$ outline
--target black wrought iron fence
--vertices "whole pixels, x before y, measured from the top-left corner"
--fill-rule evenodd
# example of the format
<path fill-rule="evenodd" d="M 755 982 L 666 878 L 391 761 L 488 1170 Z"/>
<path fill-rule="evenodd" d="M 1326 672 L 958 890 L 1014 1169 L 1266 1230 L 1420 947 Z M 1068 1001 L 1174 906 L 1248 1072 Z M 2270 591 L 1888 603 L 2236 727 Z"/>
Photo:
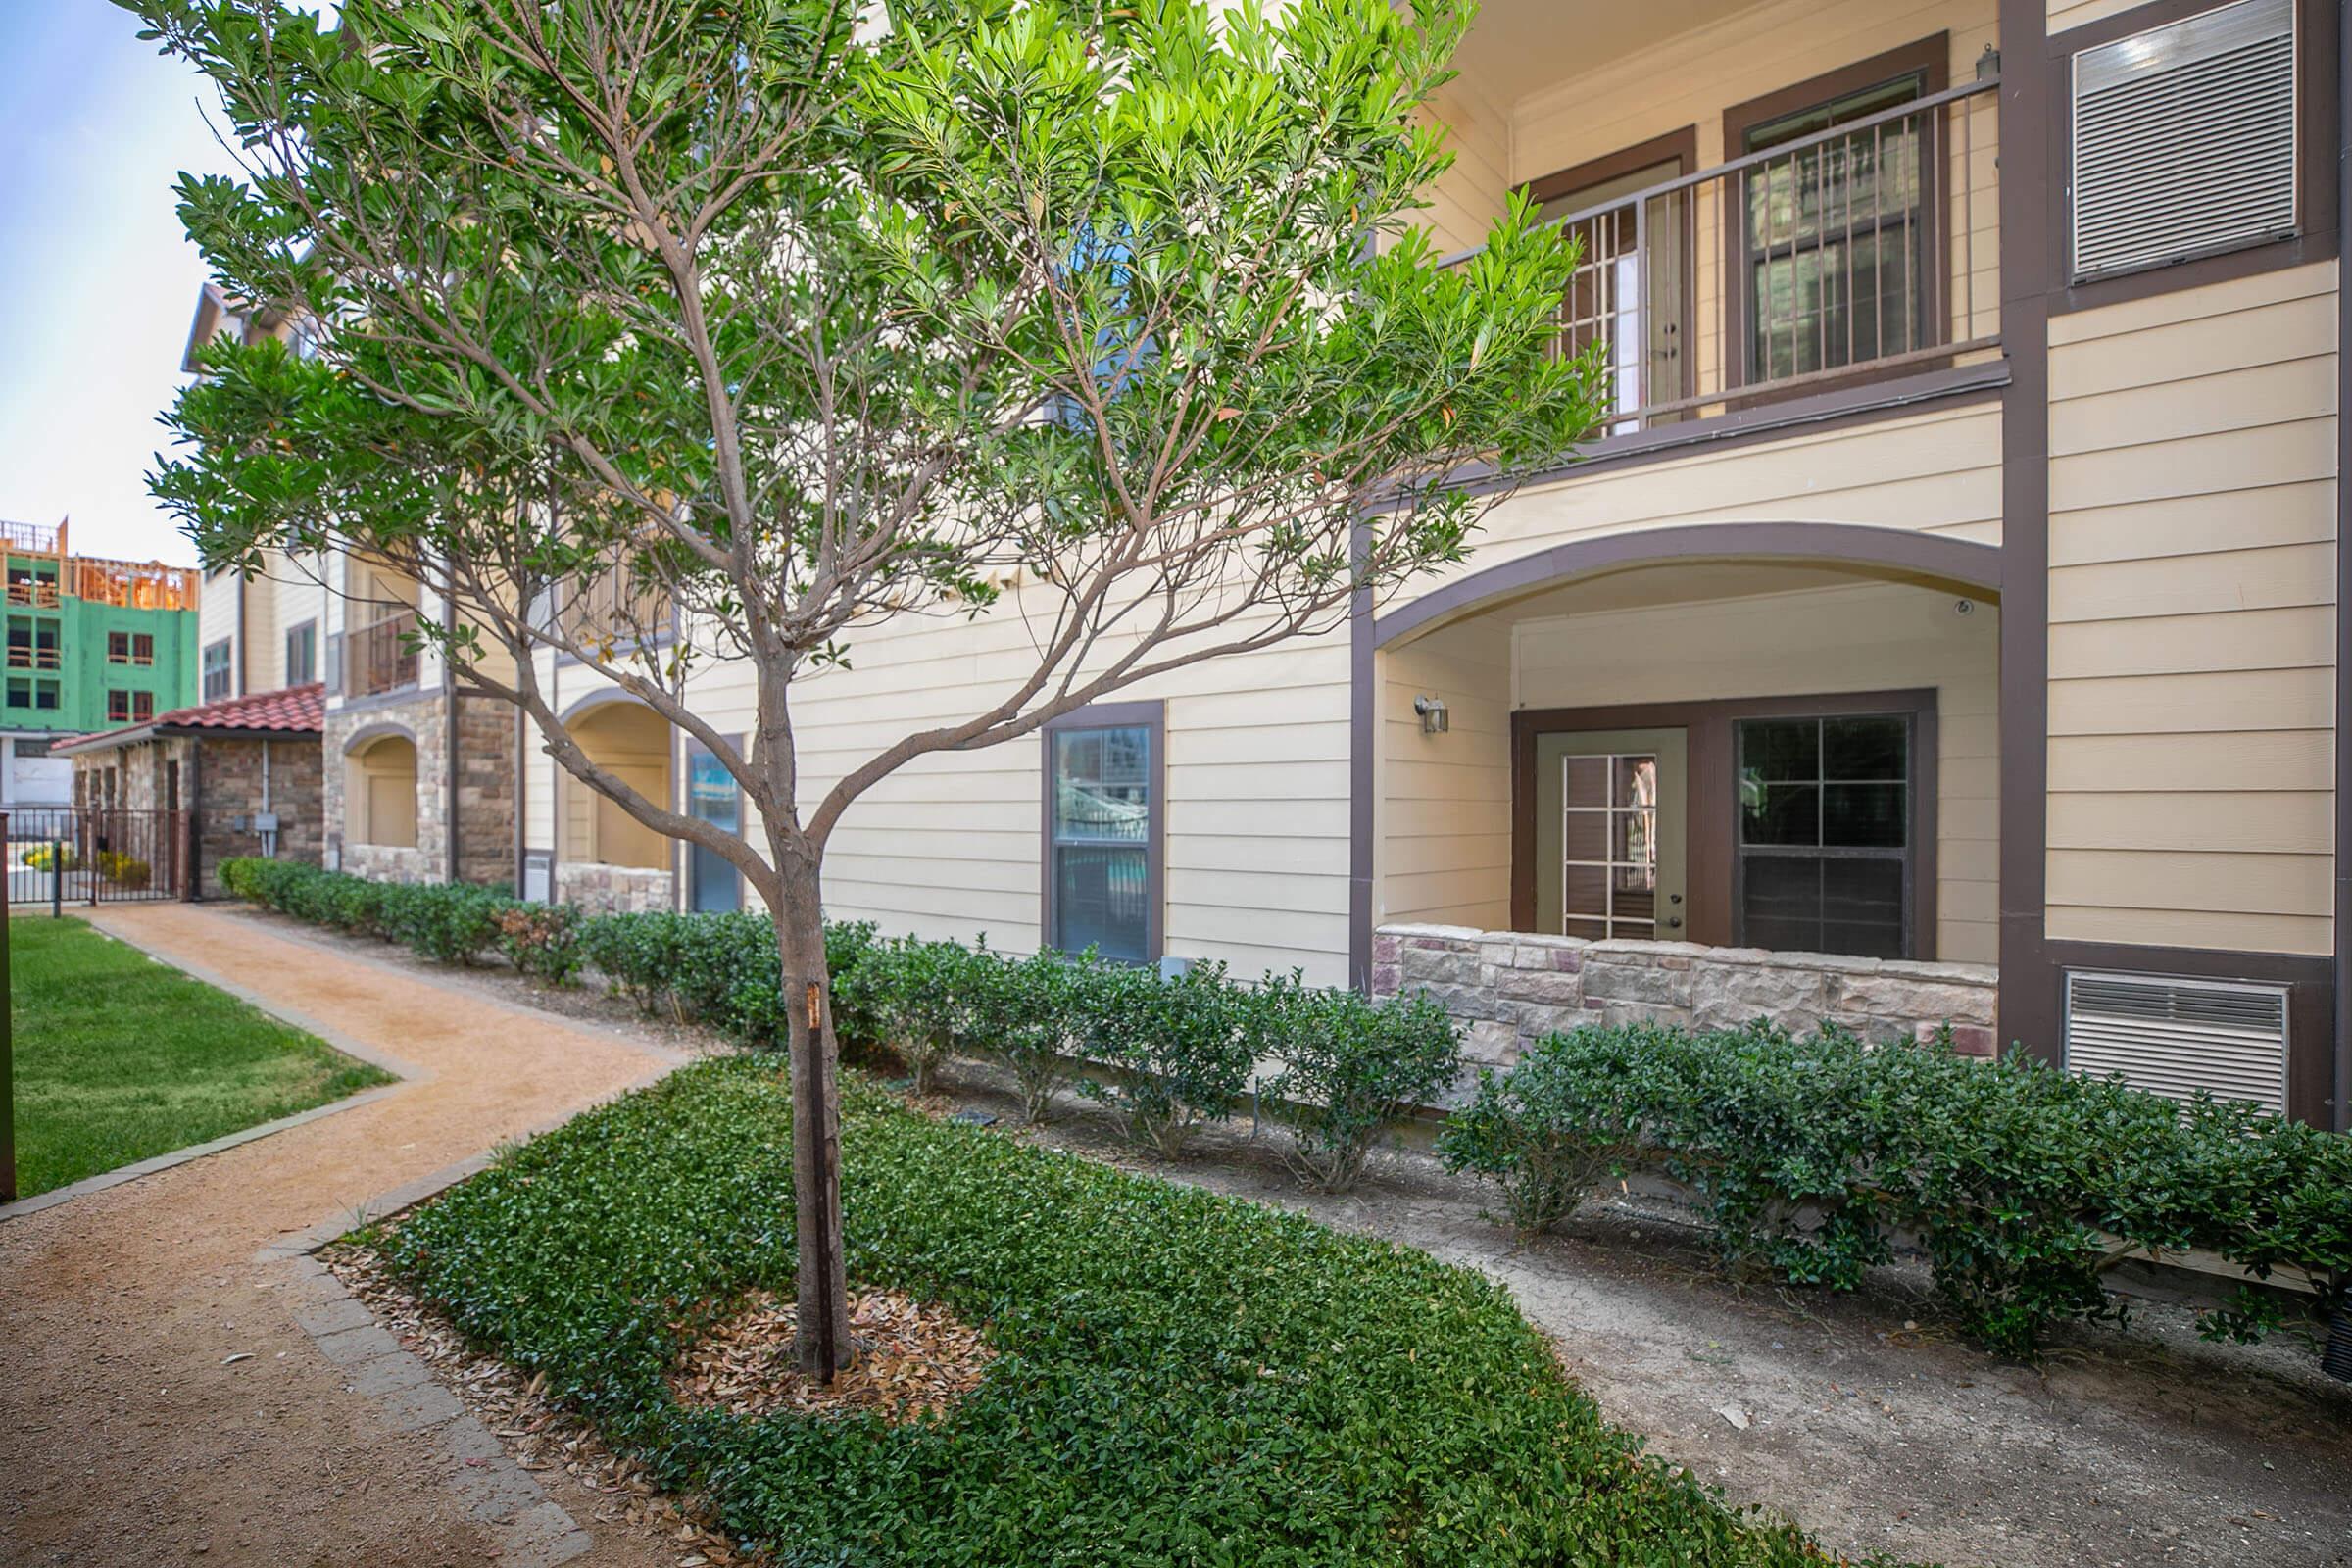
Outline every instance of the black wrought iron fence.
<path fill-rule="evenodd" d="M 62 807 L 19 808 L 6 812 L 6 858 L 8 903 L 16 908 L 45 906 L 56 912 L 71 905 L 170 901 L 189 896 L 191 852 L 187 812 L 180 810 Z"/>

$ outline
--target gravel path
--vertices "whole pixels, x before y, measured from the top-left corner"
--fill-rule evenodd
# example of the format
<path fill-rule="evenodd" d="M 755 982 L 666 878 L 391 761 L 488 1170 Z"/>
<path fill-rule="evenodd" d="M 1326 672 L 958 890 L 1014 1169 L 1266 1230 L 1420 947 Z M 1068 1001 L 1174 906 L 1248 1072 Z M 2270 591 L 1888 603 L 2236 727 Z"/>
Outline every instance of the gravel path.
<path fill-rule="evenodd" d="M 314 943 L 221 907 L 151 904 L 99 911 L 94 923 L 170 959 L 177 959 L 413 1066 L 417 1074 L 381 1099 L 0 1225 L 0 1564 L 459 1565 L 493 1561 L 491 1538 L 469 1517 L 446 1457 L 421 1435 L 397 1432 L 293 1320 L 292 1265 L 256 1259 L 262 1249 L 327 1219 L 355 1216 L 368 1200 L 534 1130 L 662 1070 L 670 1059 L 611 1030 L 581 1025 Z M 581 1561 L 633 1568 L 675 1560 L 644 1541 L 598 1529 L 598 1547 Z"/>

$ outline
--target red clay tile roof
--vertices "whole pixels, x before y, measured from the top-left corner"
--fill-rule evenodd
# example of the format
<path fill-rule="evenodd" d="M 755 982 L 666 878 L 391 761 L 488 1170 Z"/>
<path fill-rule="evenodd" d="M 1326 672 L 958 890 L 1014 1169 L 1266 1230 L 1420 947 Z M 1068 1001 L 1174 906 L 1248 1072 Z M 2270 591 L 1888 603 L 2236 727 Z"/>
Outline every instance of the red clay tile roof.
<path fill-rule="evenodd" d="M 244 695 L 166 711 L 148 720 L 92 733 L 57 743 L 55 750 L 69 752 L 86 747 L 97 750 L 97 743 L 127 739 L 138 733 L 184 730 L 209 730 L 317 735 L 323 729 L 323 683 L 315 682 L 270 692 Z"/>

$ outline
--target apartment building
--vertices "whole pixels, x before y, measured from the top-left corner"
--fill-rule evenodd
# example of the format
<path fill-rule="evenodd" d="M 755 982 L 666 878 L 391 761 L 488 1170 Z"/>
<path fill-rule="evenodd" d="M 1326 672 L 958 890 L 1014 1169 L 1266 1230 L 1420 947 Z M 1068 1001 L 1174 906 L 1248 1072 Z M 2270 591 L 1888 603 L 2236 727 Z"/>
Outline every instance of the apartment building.
<path fill-rule="evenodd" d="M 194 699 L 195 573 L 180 568 L 79 555 L 70 550 L 70 525 L 45 526 L 0 522 L 0 546 L 5 552 L 7 644 L 5 676 L 0 678 L 0 741 L 7 753 L 0 770 L 0 806 L 63 806 L 72 799 L 73 765 L 55 754 L 58 742 L 92 729 L 144 719 Z"/>
<path fill-rule="evenodd" d="M 1018 744 L 912 762 L 849 812 L 828 851 L 829 911 L 899 932 L 1304 972 L 1313 982 L 1442 995 L 1486 1059 L 1505 1059 L 1537 1033 L 1592 1019 L 1837 1021 L 1875 1036 L 1950 1035 L 1958 1050 L 2027 1049 L 2176 1094 L 2205 1088 L 2340 1128 L 2347 1122 L 2341 685 L 2341 44 L 2335 8 L 2306 0 L 1681 0 L 1655 7 L 1488 0 L 1438 110 L 1459 159 L 1421 214 L 1457 264 L 1516 189 L 1585 240 L 1562 338 L 1605 347 L 1615 402 L 1578 462 L 1502 499 L 1462 565 L 1414 583 L 1327 636 L 1179 671 Z M 729 868 L 637 828 L 387 627 L 441 611 L 412 585 L 340 564 L 351 598 L 327 601 L 326 853 L 372 874 L 511 878 L 529 895 L 603 906 L 730 909 L 746 896 Z M 795 704 L 812 792 L 910 726 L 983 709 L 1023 671 L 1036 599 L 1016 582 L 977 620 L 907 618 L 861 639 L 855 667 L 812 674 Z M 726 774 L 591 670 L 544 655 L 539 676 L 584 750 L 653 795 L 750 827 Z M 749 673 L 713 658 L 697 662 L 692 699 L 726 734 L 752 727 Z"/>

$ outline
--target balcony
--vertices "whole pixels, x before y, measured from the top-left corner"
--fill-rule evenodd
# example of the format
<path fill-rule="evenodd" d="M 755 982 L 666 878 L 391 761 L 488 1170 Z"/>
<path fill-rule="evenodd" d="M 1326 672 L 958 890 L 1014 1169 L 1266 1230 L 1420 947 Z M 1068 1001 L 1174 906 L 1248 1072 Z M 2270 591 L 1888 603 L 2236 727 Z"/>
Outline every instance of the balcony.
<path fill-rule="evenodd" d="M 404 610 L 352 629 L 345 639 L 345 696 L 355 698 L 389 692 L 416 685 L 418 679 L 417 615 L 414 610 Z"/>
<path fill-rule="evenodd" d="M 1514 192 L 1582 243 L 1582 259 L 1560 312 L 1562 350 L 1598 352 L 1607 371 L 1606 416 L 1587 443 L 1588 455 L 1667 445 L 1999 379 L 1999 13 L 1990 0 L 1938 0 L 1932 6 L 1805 7 L 1788 0 L 1684 0 L 1658 7 L 1606 6 L 1594 0 L 1485 0 L 1427 114 L 1453 157 L 1413 216 L 1450 266 L 1466 262 Z"/>

